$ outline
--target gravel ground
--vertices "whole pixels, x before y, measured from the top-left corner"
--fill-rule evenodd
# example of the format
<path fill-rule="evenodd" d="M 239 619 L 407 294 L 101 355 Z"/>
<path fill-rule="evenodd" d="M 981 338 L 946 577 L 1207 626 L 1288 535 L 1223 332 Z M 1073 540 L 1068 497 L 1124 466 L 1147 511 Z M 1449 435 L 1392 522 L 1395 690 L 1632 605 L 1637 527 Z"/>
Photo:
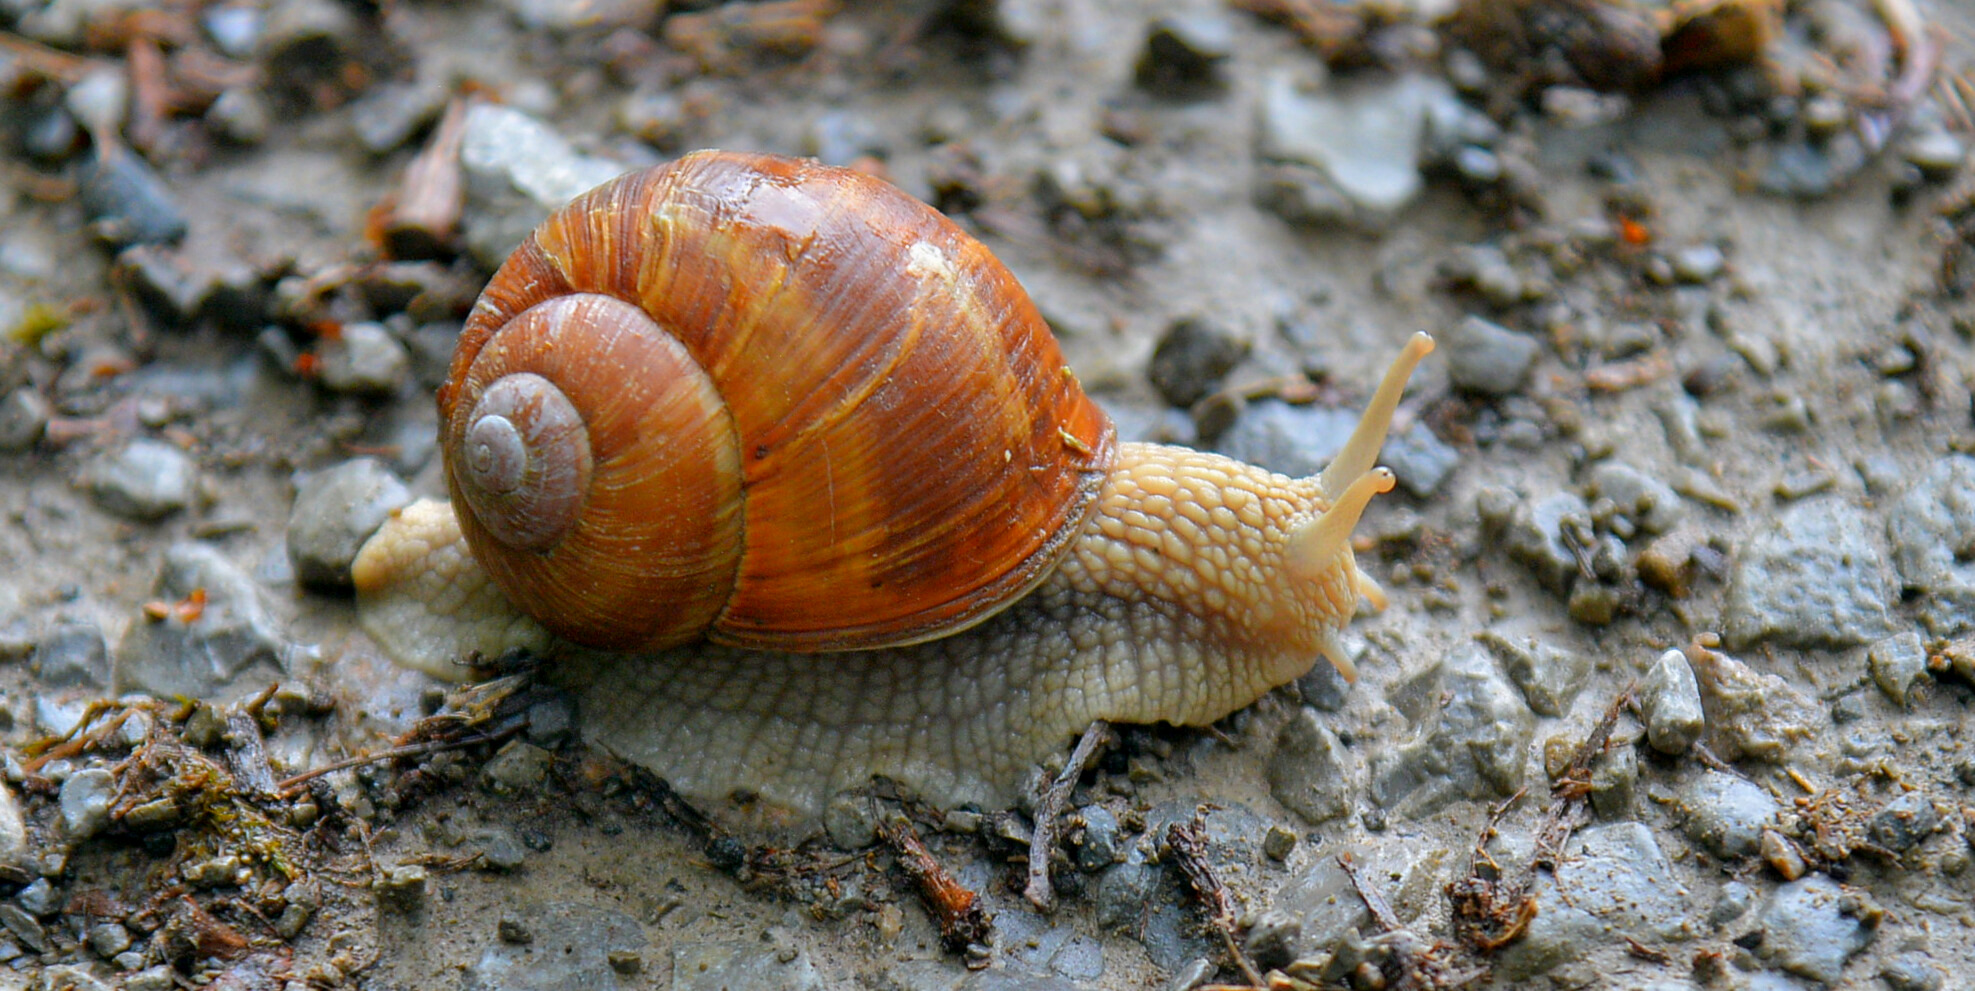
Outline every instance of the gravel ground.
<path fill-rule="evenodd" d="M 1594 3 L 1507 2 L 1348 17 L 1315 5 L 1022 0 L 881 4 L 600 2 L 168 4 L 7 0 L 0 271 L 0 986 L 304 988 L 1182 988 L 1262 977 L 1269 987 L 1951 988 L 1975 984 L 1975 757 L 1967 740 L 1975 694 L 1974 306 L 1957 82 L 1966 8 L 1716 3 L 1695 20 Z M 1401 482 L 1359 526 L 1358 558 L 1392 602 L 1346 631 L 1359 681 L 1319 669 L 1205 731 L 1129 726 L 1071 795 L 1051 915 L 1021 897 L 1032 808 L 934 810 L 882 785 L 771 835 L 707 824 L 651 777 L 581 744 L 584 712 L 556 688 L 513 679 L 462 691 L 391 665 L 357 627 L 347 568 L 357 543 L 409 497 L 444 493 L 431 399 L 465 310 L 494 264 L 553 206 L 609 176 L 704 146 L 798 154 L 879 172 L 975 232 L 1018 275 L 1123 437 L 1204 445 L 1295 474 L 1322 466 L 1408 334 L 1437 335 L 1384 454 Z M 948 951 L 890 830 L 902 810 L 943 867 L 994 915 L 993 948 Z M 1177 869 L 1197 820 L 1200 853 L 1230 898 L 1225 942 Z M 334 766 L 398 744 L 398 760 Z"/>

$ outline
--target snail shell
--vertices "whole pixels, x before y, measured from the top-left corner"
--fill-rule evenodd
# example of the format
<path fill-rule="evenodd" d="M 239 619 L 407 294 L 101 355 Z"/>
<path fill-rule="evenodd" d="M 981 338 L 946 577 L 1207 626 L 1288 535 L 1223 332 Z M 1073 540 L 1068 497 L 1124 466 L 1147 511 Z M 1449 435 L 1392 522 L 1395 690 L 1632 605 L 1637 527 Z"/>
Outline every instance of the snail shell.
<path fill-rule="evenodd" d="M 812 651 L 910 644 L 964 628 L 1010 604 L 1051 572 L 1087 518 L 1116 450 L 1111 422 L 1079 389 L 1042 319 L 1006 267 L 946 218 L 885 182 L 847 170 L 773 156 L 704 152 L 606 183 L 556 212 L 503 264 L 468 319 L 438 401 L 448 483 L 470 551 L 511 600 L 558 635 L 592 647 L 647 650 L 704 638 L 733 646 Z"/>

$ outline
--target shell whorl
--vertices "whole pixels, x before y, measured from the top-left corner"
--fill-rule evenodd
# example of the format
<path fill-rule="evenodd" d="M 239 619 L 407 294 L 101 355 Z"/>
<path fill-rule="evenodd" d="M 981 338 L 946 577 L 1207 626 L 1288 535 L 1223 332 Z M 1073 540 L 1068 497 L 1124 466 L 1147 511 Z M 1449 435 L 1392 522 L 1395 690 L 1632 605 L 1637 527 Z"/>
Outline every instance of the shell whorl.
<path fill-rule="evenodd" d="M 563 637 L 596 647 L 653 649 L 702 637 L 739 646 L 829 651 L 916 642 L 974 624 L 1002 608 L 1047 576 L 1089 514 L 1116 445 L 1109 420 L 1081 393 L 1032 302 L 987 250 L 929 207 L 870 176 L 774 156 L 701 153 L 597 187 L 554 214 L 502 266 L 469 317 L 439 402 L 448 478 L 469 546 L 513 602 Z"/>

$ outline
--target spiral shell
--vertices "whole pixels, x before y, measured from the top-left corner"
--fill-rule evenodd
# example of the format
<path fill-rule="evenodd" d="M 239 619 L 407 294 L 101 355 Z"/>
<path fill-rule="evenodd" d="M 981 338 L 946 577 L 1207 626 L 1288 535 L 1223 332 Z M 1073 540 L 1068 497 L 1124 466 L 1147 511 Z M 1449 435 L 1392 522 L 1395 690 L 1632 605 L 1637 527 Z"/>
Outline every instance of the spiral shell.
<path fill-rule="evenodd" d="M 651 648 L 704 638 L 744 647 L 832 650 L 912 643 L 963 628 L 999 611 L 1047 575 L 1086 519 L 1116 446 L 1110 421 L 1081 391 L 1033 304 L 1001 263 L 946 218 L 886 183 L 855 172 L 771 156 L 703 152 L 601 185 L 551 216 L 503 265 L 470 314 L 438 401 L 448 481 L 472 553 L 519 607 L 567 639 L 608 649 Z"/>

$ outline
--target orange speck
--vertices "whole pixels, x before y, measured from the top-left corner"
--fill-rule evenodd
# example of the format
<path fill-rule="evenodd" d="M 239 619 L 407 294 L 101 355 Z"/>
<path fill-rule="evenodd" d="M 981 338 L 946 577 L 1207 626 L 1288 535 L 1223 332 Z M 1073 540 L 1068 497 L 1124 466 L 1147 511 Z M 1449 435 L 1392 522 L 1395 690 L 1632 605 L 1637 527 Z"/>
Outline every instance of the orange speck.
<path fill-rule="evenodd" d="M 313 352 L 304 352 L 295 359 L 293 371 L 296 375 L 306 378 L 316 377 L 320 371 L 321 359 Z"/>
<path fill-rule="evenodd" d="M 1633 218 L 1621 215 L 1618 219 L 1621 236 L 1625 243 L 1635 246 L 1644 246 L 1652 241 L 1652 233 L 1645 225 Z"/>

